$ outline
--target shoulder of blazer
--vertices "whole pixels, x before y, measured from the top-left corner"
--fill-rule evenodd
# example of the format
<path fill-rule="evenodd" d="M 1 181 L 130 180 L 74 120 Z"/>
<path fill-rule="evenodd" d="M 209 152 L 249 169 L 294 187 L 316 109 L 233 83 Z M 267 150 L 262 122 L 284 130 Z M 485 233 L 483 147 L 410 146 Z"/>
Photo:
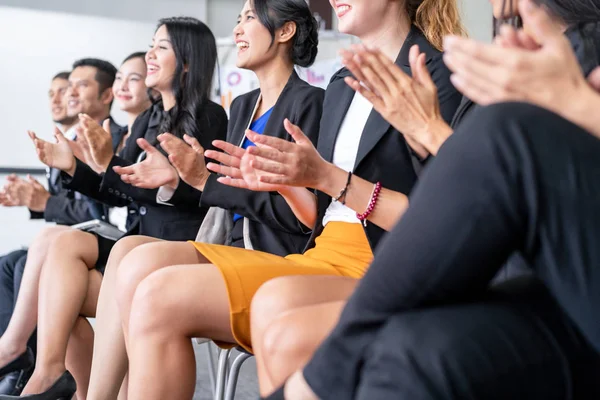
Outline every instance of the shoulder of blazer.
<path fill-rule="evenodd" d="M 240 112 L 244 112 L 248 108 L 254 109 L 257 100 L 260 94 L 260 89 L 255 89 L 251 91 L 236 97 L 231 104 L 230 108 L 230 112 L 232 120 L 239 115 Z"/>
<path fill-rule="evenodd" d="M 280 96 L 275 107 L 277 108 L 281 105 L 291 104 L 294 108 L 298 104 L 314 101 L 323 98 L 325 91 L 321 88 L 312 85 L 300 78 L 294 70 L 286 86 L 280 95 Z M 288 101 L 288 96 L 292 100 Z"/>
<path fill-rule="evenodd" d="M 409 52 L 413 45 L 418 45 L 420 52 L 425 54 L 426 59 L 426 63 L 441 56 L 442 52 L 433 46 L 427 39 L 421 30 L 413 24 L 395 62 L 398 66 L 410 67 L 409 58 Z"/>

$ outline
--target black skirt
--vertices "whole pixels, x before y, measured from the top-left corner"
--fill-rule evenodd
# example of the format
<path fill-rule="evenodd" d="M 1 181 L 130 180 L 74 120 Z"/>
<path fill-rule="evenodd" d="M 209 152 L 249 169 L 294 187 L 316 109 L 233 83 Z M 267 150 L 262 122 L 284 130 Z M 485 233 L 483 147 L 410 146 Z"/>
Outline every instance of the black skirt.
<path fill-rule="evenodd" d="M 110 253 L 113 246 L 115 245 L 116 241 L 109 239 L 103 237 L 96 234 L 95 235 L 98 241 L 98 258 L 95 267 L 100 273 L 104 274 L 105 269 L 108 259 Z"/>

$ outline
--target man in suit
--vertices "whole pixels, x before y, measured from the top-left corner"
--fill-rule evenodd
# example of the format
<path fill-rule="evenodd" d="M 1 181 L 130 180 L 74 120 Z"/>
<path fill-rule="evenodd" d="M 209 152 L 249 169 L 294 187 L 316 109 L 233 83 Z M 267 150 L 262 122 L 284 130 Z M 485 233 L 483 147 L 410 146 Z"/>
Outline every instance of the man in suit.
<path fill-rule="evenodd" d="M 100 123 L 110 116 L 110 109 L 113 101 L 112 88 L 116 73 L 116 68 L 106 61 L 95 59 L 83 59 L 75 62 L 71 73 L 59 73 L 53 78 L 49 92 L 51 113 L 54 123 L 58 125 L 68 139 L 75 140 L 79 113 L 85 113 Z M 60 179 L 60 171 L 52 169 L 47 171 L 48 191 L 32 177 L 24 179 L 14 176 L 9 177 L 0 198 L 0 205 L 9 206 L 24 206 L 30 209 L 31 219 L 41 219 L 63 225 L 71 225 L 94 219 L 102 219 L 104 212 L 102 206 L 80 194 L 63 188 Z M 26 263 L 27 251 L 18 250 L 0 258 L 0 336 L 4 333 L 11 318 Z M 0 383 L 0 394 L 19 394 L 26 383 L 27 377 L 19 379 L 21 373 L 17 372 L 6 376 Z M 115 143 L 119 142 L 125 131 L 111 119 L 111 132 Z M 35 333 L 27 344 L 35 350 Z M 74 141 L 74 151 L 78 147 Z"/>

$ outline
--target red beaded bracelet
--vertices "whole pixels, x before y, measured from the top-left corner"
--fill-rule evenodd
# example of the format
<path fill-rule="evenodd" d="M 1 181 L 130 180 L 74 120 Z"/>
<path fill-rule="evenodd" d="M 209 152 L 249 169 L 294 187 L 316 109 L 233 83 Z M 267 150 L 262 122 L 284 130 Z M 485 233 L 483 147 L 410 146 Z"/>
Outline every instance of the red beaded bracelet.
<path fill-rule="evenodd" d="M 377 182 L 374 187 L 369 203 L 365 212 L 361 214 L 357 213 L 356 215 L 359 220 L 366 226 L 366 222 L 368 218 L 373 211 L 377 202 L 382 186 L 380 182 Z"/>

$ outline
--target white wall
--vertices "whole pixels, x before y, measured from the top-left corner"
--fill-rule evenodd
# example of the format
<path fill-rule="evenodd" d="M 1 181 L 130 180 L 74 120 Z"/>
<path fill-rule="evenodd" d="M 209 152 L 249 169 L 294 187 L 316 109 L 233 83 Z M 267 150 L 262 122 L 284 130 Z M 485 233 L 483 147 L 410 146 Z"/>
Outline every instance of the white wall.
<path fill-rule="evenodd" d="M 492 40 L 493 22 L 491 3 L 487 0 L 459 0 L 461 8 L 463 21 L 469 33 L 470 37 L 480 40 L 488 42 Z"/>
<path fill-rule="evenodd" d="M 1 133 L 5 139 L 10 135 L 7 145 L 0 146 L 0 166 L 36 167 L 41 165 L 37 160 L 31 144 L 26 135 L 26 130 L 30 129 L 35 131 L 42 137 L 50 137 L 52 126 L 47 101 L 47 92 L 52 75 L 61 70 L 69 70 L 73 61 L 79 58 L 91 56 L 106 59 L 117 65 L 131 52 L 145 50 L 150 42 L 155 27 L 155 23 L 97 17 L 5 7 L 0 7 L 0 52 L 3 56 L 0 65 L 0 85 L 2 92 L 0 99 L 0 109 L 2 113 L 3 128 Z M 115 111 L 115 116 L 123 122 L 122 115 Z"/>

